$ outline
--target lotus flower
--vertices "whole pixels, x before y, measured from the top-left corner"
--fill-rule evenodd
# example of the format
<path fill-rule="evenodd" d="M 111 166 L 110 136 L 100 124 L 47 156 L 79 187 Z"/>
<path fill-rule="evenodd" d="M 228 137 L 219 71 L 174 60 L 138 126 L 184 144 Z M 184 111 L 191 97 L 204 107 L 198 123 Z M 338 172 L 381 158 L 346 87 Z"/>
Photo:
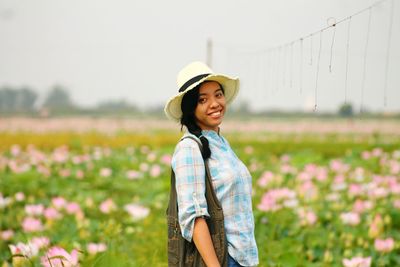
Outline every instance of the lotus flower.
<path fill-rule="evenodd" d="M 43 230 L 43 226 L 40 220 L 35 218 L 30 217 L 26 217 L 23 221 L 22 223 L 22 227 L 25 233 L 26 232 L 34 232 L 41 231 Z"/>
<path fill-rule="evenodd" d="M 56 246 L 51 248 L 47 251 L 46 255 L 41 258 L 41 262 L 44 267 L 74 267 L 79 266 L 78 259 L 78 251 L 74 249 L 71 253 L 69 253 L 62 248 Z"/>
<path fill-rule="evenodd" d="M 14 231 L 12 230 L 6 230 L 4 231 L 0 231 L 0 239 L 3 240 L 7 241 L 12 239 L 14 235 Z"/>
<path fill-rule="evenodd" d="M 124 209 L 131 215 L 134 220 L 137 220 L 142 219 L 148 216 L 150 212 L 150 210 L 146 207 L 136 204 L 135 204 L 131 203 L 133 204 L 128 204 L 124 206 Z"/>
<path fill-rule="evenodd" d="M 355 258 L 347 259 L 343 259 L 343 261 L 342 262 L 345 267 L 370 267 L 371 263 L 371 257 L 364 258 L 360 257 L 353 257 Z"/>
<path fill-rule="evenodd" d="M 117 209 L 116 205 L 115 204 L 111 198 L 109 198 L 101 203 L 99 208 L 102 213 L 108 214 Z"/>
<path fill-rule="evenodd" d="M 352 225 L 354 226 L 359 224 L 361 219 L 358 213 L 348 212 L 346 213 L 342 213 L 340 216 L 341 219 L 344 224 Z"/>
<path fill-rule="evenodd" d="M 107 247 L 104 243 L 97 243 L 99 244 L 93 243 L 89 243 L 87 246 L 88 253 L 93 255 L 98 253 L 106 251 Z"/>
<path fill-rule="evenodd" d="M 377 251 L 387 253 L 393 250 L 394 248 L 394 242 L 393 238 L 389 238 L 385 239 L 376 239 L 374 243 L 374 246 Z"/>

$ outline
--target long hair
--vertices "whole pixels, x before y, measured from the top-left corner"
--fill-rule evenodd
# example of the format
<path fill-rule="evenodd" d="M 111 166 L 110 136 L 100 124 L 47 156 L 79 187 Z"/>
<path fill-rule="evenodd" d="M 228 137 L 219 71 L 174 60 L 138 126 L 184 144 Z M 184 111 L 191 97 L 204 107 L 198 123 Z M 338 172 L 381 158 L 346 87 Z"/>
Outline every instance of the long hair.
<path fill-rule="evenodd" d="M 181 104 L 182 116 L 180 121 L 181 123 L 181 131 L 183 126 L 186 126 L 189 132 L 199 138 L 202 144 L 203 149 L 202 150 L 202 156 L 204 160 L 208 159 L 211 155 L 211 151 L 210 151 L 208 139 L 201 134 L 201 129 L 196 122 L 195 114 L 195 110 L 197 106 L 199 97 L 199 90 L 201 83 L 193 89 L 187 92 L 183 97 Z M 222 89 L 223 93 L 225 91 Z"/>

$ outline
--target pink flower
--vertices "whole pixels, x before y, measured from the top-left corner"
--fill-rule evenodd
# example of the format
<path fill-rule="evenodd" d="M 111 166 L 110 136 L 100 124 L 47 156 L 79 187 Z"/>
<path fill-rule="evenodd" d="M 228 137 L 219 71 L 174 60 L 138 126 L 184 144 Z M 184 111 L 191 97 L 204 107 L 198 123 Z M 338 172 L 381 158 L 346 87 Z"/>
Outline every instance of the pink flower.
<path fill-rule="evenodd" d="M 362 194 L 363 192 L 362 186 L 358 184 L 350 184 L 349 189 L 349 195 L 353 196 L 357 196 Z"/>
<path fill-rule="evenodd" d="M 386 239 L 376 239 L 374 243 L 374 246 L 376 250 L 380 252 L 387 253 L 393 250 L 394 248 L 394 242 L 393 238 L 388 238 Z"/>
<path fill-rule="evenodd" d="M 25 211 L 27 215 L 34 216 L 39 216 L 43 214 L 44 210 L 44 206 L 41 204 L 37 204 L 39 205 L 26 205 L 25 207 Z"/>
<path fill-rule="evenodd" d="M 383 152 L 384 151 L 380 148 L 374 148 L 372 151 L 372 156 L 377 157 L 381 156 Z"/>
<path fill-rule="evenodd" d="M 156 154 L 153 152 L 152 152 L 148 154 L 147 157 L 147 161 L 152 162 L 154 162 L 156 158 Z"/>
<path fill-rule="evenodd" d="M 10 151 L 13 157 L 14 157 L 18 156 L 21 152 L 21 149 L 19 145 L 15 144 L 13 146 L 12 144 Z"/>
<path fill-rule="evenodd" d="M 62 177 L 69 177 L 71 174 L 71 170 L 69 169 L 61 169 L 59 172 L 59 176 Z"/>
<path fill-rule="evenodd" d="M 12 230 L 6 230 L 4 231 L 0 231 L 0 239 L 6 241 L 10 240 L 12 239 L 14 235 L 14 231 Z"/>
<path fill-rule="evenodd" d="M 143 172 L 145 172 L 149 170 L 149 165 L 147 163 L 143 162 L 141 164 L 140 162 L 139 169 Z"/>
<path fill-rule="evenodd" d="M 245 154 L 249 155 L 253 153 L 254 152 L 254 148 L 251 146 L 246 146 L 244 150 Z"/>
<path fill-rule="evenodd" d="M 317 171 L 316 175 L 316 179 L 319 181 L 325 181 L 328 177 L 327 169 L 325 168 L 319 168 Z"/>
<path fill-rule="evenodd" d="M 65 146 L 57 148 L 56 148 L 53 153 L 52 158 L 56 163 L 63 163 L 67 161 L 69 156 L 68 148 Z"/>
<path fill-rule="evenodd" d="M 88 253 L 93 255 L 98 253 L 106 251 L 107 247 L 104 243 L 97 243 L 99 244 L 93 243 L 89 243 L 87 246 Z"/>
<path fill-rule="evenodd" d="M 399 174 L 400 172 L 400 163 L 398 161 L 392 160 L 390 162 L 390 173 L 393 174 Z"/>
<path fill-rule="evenodd" d="M 375 238 L 379 236 L 383 231 L 384 223 L 381 215 L 380 214 L 376 214 L 369 228 L 368 235 L 371 238 Z"/>
<path fill-rule="evenodd" d="M 66 207 L 66 210 L 68 214 L 75 214 L 81 211 L 80 205 L 78 203 L 74 202 L 69 202 Z"/>
<path fill-rule="evenodd" d="M 23 220 L 22 225 L 24 232 L 34 232 L 41 231 L 43 230 L 43 226 L 40 220 L 31 217 L 27 217 Z"/>
<path fill-rule="evenodd" d="M 21 254 L 26 257 L 31 258 L 37 256 L 39 252 L 39 248 L 34 244 L 30 243 L 26 244 L 20 242 L 16 244 L 18 245 L 9 245 L 9 249 L 10 249 L 12 255 Z"/>
<path fill-rule="evenodd" d="M 265 171 L 259 179 L 257 183 L 258 183 L 259 186 L 264 188 L 265 187 L 269 184 L 268 183 L 272 182 L 274 177 L 273 173 L 269 171 Z"/>
<path fill-rule="evenodd" d="M 43 248 L 47 247 L 50 243 L 50 242 L 49 238 L 45 237 L 35 237 L 29 242 L 32 244 L 33 244 L 40 249 Z"/>
<path fill-rule="evenodd" d="M 167 155 L 163 155 L 161 158 L 161 162 L 164 164 L 169 166 L 171 163 L 171 159 L 172 159 L 171 155 L 165 154 Z"/>
<path fill-rule="evenodd" d="M 316 214 L 312 211 L 305 211 L 304 209 L 300 209 L 298 213 L 300 218 L 302 222 L 302 225 L 314 225 L 316 223 L 317 219 L 317 218 Z"/>
<path fill-rule="evenodd" d="M 333 160 L 331 160 L 330 165 L 331 170 L 337 173 L 343 173 L 348 171 L 350 167 L 346 164 L 344 164 L 341 160 L 335 159 Z"/>
<path fill-rule="evenodd" d="M 373 208 L 373 203 L 370 201 L 363 201 L 359 199 L 357 199 L 354 204 L 353 207 L 353 211 L 360 214 L 364 212 L 366 210 L 371 210 L 369 209 Z"/>
<path fill-rule="evenodd" d="M 161 171 L 161 169 L 159 165 L 156 164 L 152 166 L 150 172 L 150 176 L 153 177 L 158 177 L 160 175 Z"/>
<path fill-rule="evenodd" d="M 67 203 L 65 199 L 61 197 L 56 197 L 52 199 L 52 203 L 57 210 L 61 209 L 65 207 Z"/>
<path fill-rule="evenodd" d="M 115 204 L 111 198 L 109 198 L 101 203 L 99 208 L 102 213 L 108 214 L 113 211 L 117 209 L 116 205 Z"/>
<path fill-rule="evenodd" d="M 15 199 L 20 202 L 25 200 L 25 196 L 23 192 L 17 192 L 15 195 Z"/>
<path fill-rule="evenodd" d="M 128 204 L 124 206 L 124 209 L 131 215 L 133 220 L 139 220 L 144 218 L 148 216 L 150 212 L 150 210 L 146 207 L 136 204 L 135 204 L 131 203 L 133 204 Z"/>
<path fill-rule="evenodd" d="M 11 204 L 11 200 L 12 201 L 10 197 L 3 197 L 3 196 L 0 192 L 0 209 L 5 207 Z"/>
<path fill-rule="evenodd" d="M 281 164 L 280 171 L 284 174 L 294 174 L 296 171 L 296 169 L 292 166 L 286 163 L 285 162 L 282 166 Z"/>
<path fill-rule="evenodd" d="M 112 173 L 112 170 L 109 168 L 102 168 L 100 171 L 100 176 L 103 177 L 110 177 Z"/>
<path fill-rule="evenodd" d="M 55 208 L 49 207 L 51 208 L 46 208 L 44 212 L 44 216 L 45 218 L 50 220 L 54 219 L 58 219 L 62 218 L 62 216 Z"/>
<path fill-rule="evenodd" d="M 293 191 L 287 188 L 277 188 L 279 189 L 274 189 L 269 191 L 263 195 L 261 199 L 261 203 L 257 207 L 262 211 L 274 211 L 278 210 L 282 208 L 281 202 L 285 202 L 288 200 L 292 200 L 296 199 L 296 193 Z"/>
<path fill-rule="evenodd" d="M 84 177 L 84 172 L 81 170 L 77 170 L 75 173 L 76 178 L 79 179 L 83 179 Z"/>
<path fill-rule="evenodd" d="M 128 179 L 133 180 L 131 179 L 136 179 L 140 178 L 141 174 L 137 171 L 133 170 L 128 170 L 130 171 L 127 171 L 126 175 Z"/>
<path fill-rule="evenodd" d="M 400 209 L 400 199 L 395 200 L 393 202 L 393 206 L 398 209 Z"/>
<path fill-rule="evenodd" d="M 41 262 L 44 267 L 74 267 L 79 266 L 78 259 L 78 251 L 74 249 L 69 253 L 62 248 L 58 247 L 54 246 L 56 247 L 52 247 L 47 251 L 46 255 L 41 258 Z"/>
<path fill-rule="evenodd" d="M 317 169 L 317 165 L 312 163 L 307 164 L 304 168 L 305 172 L 310 174 L 314 174 L 315 173 Z"/>
<path fill-rule="evenodd" d="M 352 225 L 354 226 L 359 224 L 361 220 L 359 215 L 358 213 L 348 212 L 346 213 L 342 213 L 340 216 L 341 219 L 344 224 Z"/>
<path fill-rule="evenodd" d="M 364 258 L 360 257 L 353 257 L 355 258 L 347 259 L 343 259 L 342 262 L 344 266 L 345 267 L 370 267 L 371 263 L 371 257 Z"/>
<path fill-rule="evenodd" d="M 317 198 L 318 194 L 318 190 L 317 188 L 311 180 L 307 181 L 302 184 L 301 185 L 299 190 L 298 191 L 301 196 L 306 200 L 313 200 Z"/>
<path fill-rule="evenodd" d="M 282 163 L 283 162 L 289 162 L 291 158 L 290 157 L 289 155 L 285 154 L 283 154 L 280 159 Z"/>
<path fill-rule="evenodd" d="M 361 155 L 362 159 L 367 160 L 371 157 L 371 155 L 369 151 L 363 151 Z"/>

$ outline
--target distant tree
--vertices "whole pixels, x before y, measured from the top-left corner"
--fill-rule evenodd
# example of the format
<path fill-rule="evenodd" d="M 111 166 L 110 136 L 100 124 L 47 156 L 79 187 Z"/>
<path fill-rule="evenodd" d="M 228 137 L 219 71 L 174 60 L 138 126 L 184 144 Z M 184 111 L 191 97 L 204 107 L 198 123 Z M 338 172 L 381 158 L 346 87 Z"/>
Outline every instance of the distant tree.
<path fill-rule="evenodd" d="M 138 111 L 138 108 L 125 100 L 107 100 L 109 101 L 100 102 L 97 106 L 97 110 L 101 112 L 113 113 L 114 112 L 134 112 Z"/>
<path fill-rule="evenodd" d="M 339 116 L 344 117 L 352 117 L 354 114 L 352 104 L 348 103 L 343 103 L 345 104 L 342 104 L 339 108 L 338 112 Z"/>
<path fill-rule="evenodd" d="M 16 102 L 17 96 L 17 91 L 9 87 L 4 87 L 0 89 L 0 111 L 3 112 L 11 112 L 15 111 Z"/>
<path fill-rule="evenodd" d="M 245 101 L 243 101 L 237 104 L 237 105 L 233 107 L 232 112 L 241 115 L 246 115 L 252 112 L 250 110 L 250 106 L 249 102 Z"/>
<path fill-rule="evenodd" d="M 0 112 L 6 113 L 23 112 L 29 112 L 33 110 L 35 102 L 38 96 L 36 92 L 29 88 L 25 87 L 17 89 L 9 87 L 0 88 Z"/>
<path fill-rule="evenodd" d="M 51 90 L 47 96 L 42 106 L 51 110 L 66 110 L 74 107 L 73 103 L 72 102 L 68 90 L 63 87 L 59 85 L 55 85 Z"/>
<path fill-rule="evenodd" d="M 37 93 L 31 89 L 27 87 L 22 87 L 24 88 L 19 89 L 17 94 L 16 105 L 16 110 L 21 111 L 33 111 L 35 103 L 38 97 Z"/>

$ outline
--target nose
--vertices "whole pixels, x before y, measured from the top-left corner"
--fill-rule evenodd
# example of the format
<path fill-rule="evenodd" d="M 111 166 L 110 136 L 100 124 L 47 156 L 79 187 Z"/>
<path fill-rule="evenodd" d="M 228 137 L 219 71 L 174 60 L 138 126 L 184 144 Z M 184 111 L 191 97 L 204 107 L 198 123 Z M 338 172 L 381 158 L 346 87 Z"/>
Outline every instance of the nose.
<path fill-rule="evenodd" d="M 212 98 L 211 101 L 210 107 L 213 108 L 215 108 L 219 106 L 219 104 L 216 98 Z"/>

